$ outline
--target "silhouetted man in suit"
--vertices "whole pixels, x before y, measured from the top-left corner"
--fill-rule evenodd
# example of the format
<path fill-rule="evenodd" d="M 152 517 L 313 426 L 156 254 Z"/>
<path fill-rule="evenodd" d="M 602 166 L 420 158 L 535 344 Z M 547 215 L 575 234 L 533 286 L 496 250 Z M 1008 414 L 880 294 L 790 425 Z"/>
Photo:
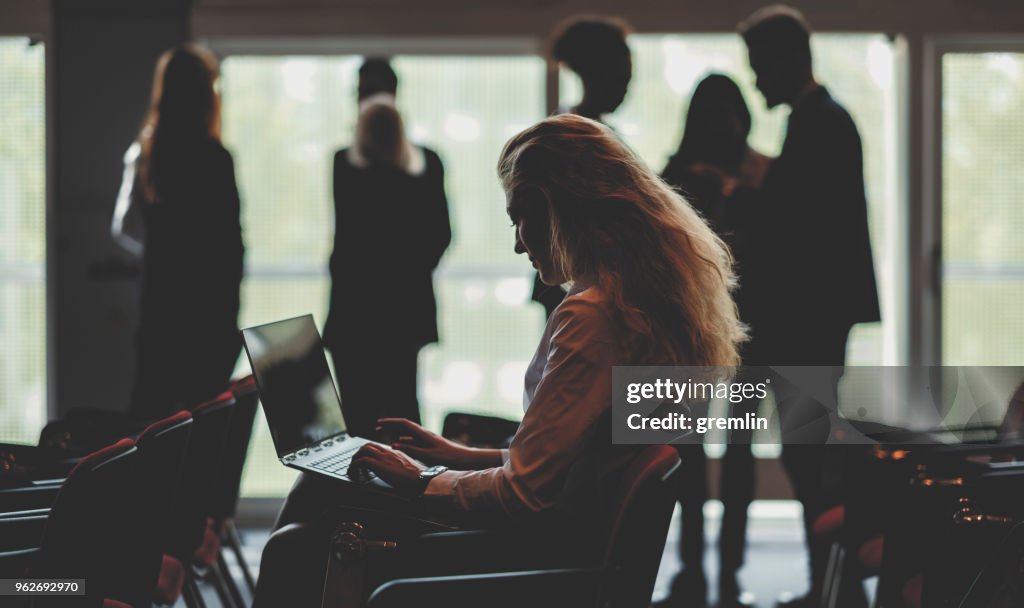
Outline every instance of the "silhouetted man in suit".
<path fill-rule="evenodd" d="M 848 333 L 855 323 L 880 321 L 880 314 L 868 228 L 861 141 L 852 118 L 813 77 L 809 27 L 800 14 L 790 7 L 774 6 L 760 10 L 738 26 L 747 45 L 750 63 L 767 106 L 789 105 L 791 110 L 783 149 L 765 177 L 757 206 L 759 229 L 755 237 L 758 267 L 746 269 L 747 288 L 771 297 L 756 298 L 765 304 L 750 321 L 761 333 L 757 342 L 764 350 L 748 355 L 747 364 L 844 366 Z M 786 606 L 818 606 L 828 550 L 813 542 L 812 523 L 826 508 L 837 503 L 827 495 L 824 442 L 828 436 L 828 424 L 822 425 L 825 408 L 780 379 L 775 388 L 784 442 L 782 460 L 803 509 L 811 569 L 811 590 L 806 597 L 780 604 Z M 861 595 L 843 603 L 854 607 L 864 602 Z M 840 376 L 834 373 L 833 395 Z"/>

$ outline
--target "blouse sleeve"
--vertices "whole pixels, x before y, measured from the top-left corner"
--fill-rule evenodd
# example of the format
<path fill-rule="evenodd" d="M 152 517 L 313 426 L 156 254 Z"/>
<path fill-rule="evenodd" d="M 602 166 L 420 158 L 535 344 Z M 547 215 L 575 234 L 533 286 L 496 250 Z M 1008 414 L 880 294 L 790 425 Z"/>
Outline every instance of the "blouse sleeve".
<path fill-rule="evenodd" d="M 494 514 L 515 518 L 557 507 L 573 465 L 595 439 L 599 421 L 611 404 L 611 379 L 616 350 L 605 314 L 593 303 L 570 297 L 556 312 L 552 321 L 555 325 L 548 357 L 542 376 L 519 429 L 513 439 L 503 466 L 479 471 L 448 471 L 433 479 L 427 487 L 426 497 L 431 508 L 436 506 L 483 515 Z"/>

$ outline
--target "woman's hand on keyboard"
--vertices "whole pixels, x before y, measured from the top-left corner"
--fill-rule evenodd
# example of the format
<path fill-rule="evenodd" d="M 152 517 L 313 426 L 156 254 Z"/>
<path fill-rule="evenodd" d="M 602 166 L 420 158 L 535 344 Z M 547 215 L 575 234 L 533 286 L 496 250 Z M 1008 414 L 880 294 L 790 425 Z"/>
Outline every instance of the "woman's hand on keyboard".
<path fill-rule="evenodd" d="M 419 425 L 404 418 L 384 418 L 379 420 L 377 430 L 393 437 L 392 447 L 405 453 L 429 465 L 441 465 L 460 470 L 475 470 L 502 465 L 500 450 L 483 450 L 464 446 L 425 429 Z"/>
<path fill-rule="evenodd" d="M 398 451 L 378 444 L 368 443 L 360 448 L 353 457 L 350 467 L 362 468 L 373 472 L 403 495 L 412 496 L 421 496 L 428 480 L 419 479 L 420 472 L 425 469 L 425 465 Z"/>

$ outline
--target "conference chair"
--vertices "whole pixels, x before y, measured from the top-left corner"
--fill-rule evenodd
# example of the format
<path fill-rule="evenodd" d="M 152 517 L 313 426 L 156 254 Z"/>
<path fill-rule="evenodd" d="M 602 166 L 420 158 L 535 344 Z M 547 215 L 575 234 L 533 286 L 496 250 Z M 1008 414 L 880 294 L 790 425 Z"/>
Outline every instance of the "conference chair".
<path fill-rule="evenodd" d="M 139 479 L 132 486 L 131 506 L 124 523 L 130 530 L 130 547 L 121 557 L 122 566 L 118 569 L 122 574 L 124 588 L 117 598 L 137 606 L 149 605 L 153 600 L 163 556 L 170 544 L 170 532 L 174 503 L 180 493 L 184 460 L 190 443 L 193 421 L 190 411 L 183 411 L 152 424 L 144 430 L 135 441 L 140 455 Z"/>
<path fill-rule="evenodd" d="M 669 446 L 650 446 L 639 454 L 626 470 L 616 491 L 610 498 L 602 527 L 606 534 L 595 542 L 599 548 L 587 563 L 539 569 L 528 567 L 507 571 L 397 579 L 384 584 L 370 594 L 368 605 L 373 608 L 390 608 L 413 605 L 454 607 L 501 606 L 624 607 L 647 606 L 650 601 L 676 498 L 671 478 L 680 463 L 677 451 Z M 375 547 L 357 532 L 338 539 L 330 551 L 328 572 L 334 572 L 358 565 L 344 563 L 350 556 L 361 556 Z M 545 564 L 548 547 L 538 544 L 533 547 L 536 564 Z M 337 596 L 326 595 L 323 606 L 337 607 Z M 468 534 L 475 543 L 488 532 Z M 461 548 L 468 554 L 473 551 L 473 542 Z"/>
<path fill-rule="evenodd" d="M 213 494 L 210 517 L 214 520 L 214 528 L 218 533 L 221 549 L 218 556 L 218 567 L 236 604 L 245 605 L 239 586 L 232 575 L 225 556 L 225 549 L 230 550 L 240 571 L 246 588 L 251 597 L 255 590 L 255 578 L 252 574 L 245 559 L 239 534 L 235 525 L 234 519 L 240 494 L 241 483 L 259 402 L 258 392 L 254 377 L 250 375 L 232 383 L 229 389 L 236 400 L 226 433 Z"/>
<path fill-rule="evenodd" d="M 1017 523 L 1006 536 L 996 552 L 992 554 L 988 562 L 972 583 L 967 594 L 959 604 L 959 608 L 1007 608 L 1024 605 L 1024 538 L 1024 523 Z"/>
<path fill-rule="evenodd" d="M 140 464 L 139 451 L 132 440 L 124 439 L 85 457 L 72 469 L 47 513 L 0 518 L 0 532 L 30 524 L 42 524 L 42 532 L 35 545 L 0 553 L 0 562 L 5 577 L 29 578 L 80 579 L 87 581 L 86 596 L 52 597 L 37 596 L 32 602 L 32 606 L 103 606 L 105 600 L 121 600 L 118 596 L 123 588 L 120 556 L 125 555 L 132 547 L 129 527 L 124 524 L 132 504 L 133 484 L 138 478 Z"/>
<path fill-rule="evenodd" d="M 180 492 L 174 502 L 169 544 L 161 565 L 157 588 L 157 597 L 163 604 L 173 604 L 180 596 L 190 608 L 205 606 L 197 583 L 204 578 L 213 581 L 222 605 L 232 606 L 230 595 L 217 574 L 217 549 L 215 539 L 211 540 L 212 528 L 210 513 L 220 459 L 235 400 L 231 393 L 224 393 L 219 397 L 192 407 L 193 429 L 182 467 Z"/>

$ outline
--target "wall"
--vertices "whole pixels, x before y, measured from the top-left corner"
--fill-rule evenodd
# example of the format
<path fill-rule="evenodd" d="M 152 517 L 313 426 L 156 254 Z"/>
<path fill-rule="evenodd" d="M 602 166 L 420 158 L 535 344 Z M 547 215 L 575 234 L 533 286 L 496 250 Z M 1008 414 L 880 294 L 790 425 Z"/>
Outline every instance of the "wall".
<path fill-rule="evenodd" d="M 196 0 L 193 21 L 197 36 L 230 35 L 404 35 L 417 36 L 500 35 L 515 36 L 543 34 L 562 17 L 579 13 L 607 13 L 623 15 L 641 32 L 686 31 L 733 31 L 737 22 L 770 0 L 721 0 L 714 2 L 691 0 L 522 0 L 433 0 L 426 2 L 391 0 Z M 816 29 L 838 31 L 925 32 L 1021 32 L 1024 28 L 1024 3 L 1012 0 L 793 0 L 789 3 L 802 9 Z"/>

